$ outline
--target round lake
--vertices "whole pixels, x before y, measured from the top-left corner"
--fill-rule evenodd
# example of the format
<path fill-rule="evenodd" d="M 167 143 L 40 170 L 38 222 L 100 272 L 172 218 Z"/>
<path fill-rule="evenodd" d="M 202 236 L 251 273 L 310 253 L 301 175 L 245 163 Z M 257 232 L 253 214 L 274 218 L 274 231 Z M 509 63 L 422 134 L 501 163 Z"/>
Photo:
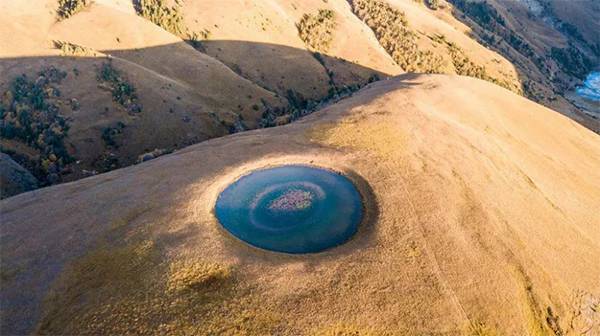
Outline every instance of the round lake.
<path fill-rule="evenodd" d="M 274 251 L 290 253 L 313 253 L 342 244 L 356 232 L 363 216 L 361 196 L 352 182 L 346 177 L 330 170 L 308 166 L 296 165 L 288 165 L 278 167 L 258 170 L 242 177 L 227 187 L 218 197 L 215 208 L 216 217 L 224 228 L 236 237 L 256 247 Z"/>

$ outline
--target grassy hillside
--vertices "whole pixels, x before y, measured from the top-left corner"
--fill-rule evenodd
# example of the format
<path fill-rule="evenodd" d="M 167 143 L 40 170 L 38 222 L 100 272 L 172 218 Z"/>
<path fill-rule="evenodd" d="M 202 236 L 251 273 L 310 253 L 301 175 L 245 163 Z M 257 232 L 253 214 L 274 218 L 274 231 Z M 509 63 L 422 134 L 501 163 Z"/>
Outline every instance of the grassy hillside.
<path fill-rule="evenodd" d="M 596 19 L 600 13 L 600 6 L 595 1 L 559 1 L 539 0 L 517 1 L 502 1 L 490 0 L 484 1 L 450 0 L 453 15 L 472 29 L 474 38 L 484 45 L 506 57 L 516 67 L 522 82 L 525 96 L 572 117 L 597 132 L 600 131 L 600 122 L 591 114 L 587 114 L 573 105 L 566 97 L 600 62 L 600 43 L 596 33 L 600 28 Z"/>
<path fill-rule="evenodd" d="M 483 79 L 546 104 L 598 131 L 598 122 L 578 110 L 562 97 L 575 78 L 598 60 L 589 55 L 590 42 L 574 41 L 574 49 L 565 48 L 567 37 L 554 38 L 557 32 L 549 28 L 531 36 L 515 25 L 525 19 L 540 25 L 539 20 L 502 3 L 474 4 L 464 1 L 358 0 L 263 1 L 87 0 L 20 0 L 0 3 L 0 18 L 6 23 L 0 30 L 0 88 L 2 119 L 1 149 L 34 174 L 42 186 L 68 181 L 126 166 L 205 140 L 241 131 L 285 124 L 351 94 L 368 83 L 406 72 L 450 73 Z M 552 13 L 567 23 L 574 14 L 555 4 Z M 43 75 L 49 72 L 61 74 L 60 80 Z M 506 42 L 490 43 L 489 35 Z M 578 26 L 581 34 L 589 39 L 590 33 Z M 565 45 L 543 44 L 551 40 Z M 487 26 L 480 20 L 493 20 Z M 558 71 L 566 66 L 574 70 Z"/>
<path fill-rule="evenodd" d="M 245 132 L 207 141 L 139 165 L 2 200 L 2 334 L 33 333 L 37 334 L 326 335 L 403 335 L 410 334 L 473 335 L 597 335 L 599 318 L 600 231 L 596 209 L 600 208 L 600 137 L 564 116 L 485 81 L 456 76 L 406 75 L 369 85 L 357 94 L 289 125 Z M 366 216 L 356 235 L 348 243 L 316 255 L 287 255 L 250 248 L 221 229 L 212 209 L 222 188 L 253 169 L 286 163 L 313 164 L 346 173 L 362 194 Z"/>

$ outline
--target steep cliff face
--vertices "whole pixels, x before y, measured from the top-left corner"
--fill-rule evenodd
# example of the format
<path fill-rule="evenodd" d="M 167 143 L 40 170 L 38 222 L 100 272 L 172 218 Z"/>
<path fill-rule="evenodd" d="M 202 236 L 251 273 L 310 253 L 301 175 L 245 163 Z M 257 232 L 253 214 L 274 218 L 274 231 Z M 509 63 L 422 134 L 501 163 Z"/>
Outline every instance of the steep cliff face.
<path fill-rule="evenodd" d="M 371 84 L 354 95 L 289 125 L 241 133 L 213 139 L 139 165 L 2 200 L 2 333 L 71 334 L 268 334 L 301 335 L 348 333 L 361 334 L 598 335 L 600 228 L 597 210 L 600 206 L 600 137 L 564 116 L 488 82 L 465 77 L 438 75 L 403 75 L 394 79 Z M 292 163 L 311 164 L 336 170 L 349 176 L 362 195 L 366 217 L 355 236 L 348 243 L 319 254 L 293 256 L 257 250 L 233 238 L 221 228 L 213 213 L 216 198 L 225 187 L 254 168 Z"/>

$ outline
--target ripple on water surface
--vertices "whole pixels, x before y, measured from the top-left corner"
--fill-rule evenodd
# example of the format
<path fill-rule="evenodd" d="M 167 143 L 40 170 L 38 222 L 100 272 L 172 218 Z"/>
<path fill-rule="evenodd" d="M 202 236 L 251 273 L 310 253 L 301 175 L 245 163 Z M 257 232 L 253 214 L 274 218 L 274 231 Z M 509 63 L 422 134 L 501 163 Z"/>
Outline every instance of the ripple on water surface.
<path fill-rule="evenodd" d="M 361 196 L 354 185 L 347 177 L 326 169 L 299 165 L 288 165 L 279 167 L 258 170 L 242 177 L 227 187 L 218 197 L 215 208 L 215 213 L 222 226 L 236 237 L 254 246 L 269 250 L 290 253 L 307 253 L 318 252 L 328 248 L 342 244 L 356 232 L 363 216 Z"/>

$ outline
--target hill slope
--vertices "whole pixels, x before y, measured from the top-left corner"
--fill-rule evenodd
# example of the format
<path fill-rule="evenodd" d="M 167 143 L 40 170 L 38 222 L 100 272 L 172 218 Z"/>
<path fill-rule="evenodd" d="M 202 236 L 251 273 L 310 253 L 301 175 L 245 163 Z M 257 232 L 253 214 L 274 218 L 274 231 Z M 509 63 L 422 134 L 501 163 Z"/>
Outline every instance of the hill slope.
<path fill-rule="evenodd" d="M 507 59 L 472 39 L 467 31 L 456 28 L 461 24 L 449 14 L 443 15 L 413 1 L 371 1 L 315 0 L 298 2 L 288 0 L 266 1 L 237 1 L 103 0 L 66 2 L 83 4 L 72 11 L 65 11 L 57 0 L 19 0 L 0 3 L 0 19 L 5 23 L 0 30 L 0 109 L 3 123 L 0 149 L 34 174 L 42 186 L 73 180 L 133 164 L 142 156 L 152 157 L 212 138 L 244 130 L 284 124 L 353 92 L 370 82 L 409 71 L 455 73 L 487 79 L 518 92 L 522 91 L 519 75 Z"/>
<path fill-rule="evenodd" d="M 356 95 L 287 126 L 246 132 L 210 140 L 149 162 L 74 182 L 30 192 L 0 201 L 2 216 L 2 333 L 35 332 L 39 334 L 121 334 L 130 333 L 331 335 L 341 331 L 379 334 L 590 335 L 599 334 L 600 222 L 597 211 L 600 206 L 600 137 L 570 119 L 487 82 L 464 77 L 435 75 L 404 75 L 395 79 L 371 84 Z M 367 218 L 354 238 L 344 245 L 320 254 L 291 256 L 255 250 L 231 238 L 218 224 L 212 212 L 217 193 L 247 170 L 283 163 L 304 163 L 328 167 L 347 173 L 364 195 Z"/>
<path fill-rule="evenodd" d="M 480 1 L 462 0 L 449 0 L 452 15 L 460 20 L 470 28 L 472 37 L 484 45 L 506 57 L 516 67 L 526 97 L 567 115 L 597 132 L 600 132 L 600 122 L 598 118 L 600 107 L 597 103 L 585 109 L 575 102 L 572 92 L 582 83 L 588 73 L 597 68 L 600 63 L 600 39 L 597 33 L 600 29 L 600 24 L 597 19 L 600 15 L 600 3 L 593 0 L 569 1 L 543 0 L 523 0 L 513 1 L 491 0 Z"/>

